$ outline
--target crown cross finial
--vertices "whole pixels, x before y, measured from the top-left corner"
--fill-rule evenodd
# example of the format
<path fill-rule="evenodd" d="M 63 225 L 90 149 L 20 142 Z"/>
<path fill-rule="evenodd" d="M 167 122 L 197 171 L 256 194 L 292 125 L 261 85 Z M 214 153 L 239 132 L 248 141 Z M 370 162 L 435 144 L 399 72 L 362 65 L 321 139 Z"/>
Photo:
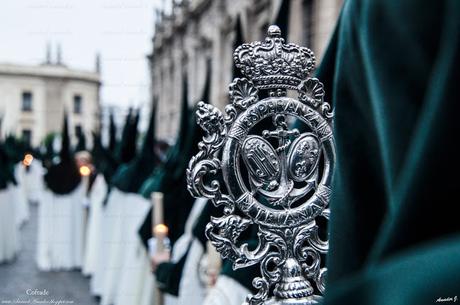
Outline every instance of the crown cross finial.
<path fill-rule="evenodd" d="M 281 37 L 281 31 L 279 27 L 275 25 L 271 25 L 268 29 L 267 33 L 269 38 L 276 38 Z"/>

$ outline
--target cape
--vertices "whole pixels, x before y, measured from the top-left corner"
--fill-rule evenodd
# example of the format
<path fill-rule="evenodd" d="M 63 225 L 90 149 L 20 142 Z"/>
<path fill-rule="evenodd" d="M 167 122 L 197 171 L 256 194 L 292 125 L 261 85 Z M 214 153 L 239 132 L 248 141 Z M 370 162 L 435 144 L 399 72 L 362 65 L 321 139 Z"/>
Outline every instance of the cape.
<path fill-rule="evenodd" d="M 365 1 L 350 0 L 345 2 L 339 22 L 319 70 L 318 77 L 325 85 L 326 99 L 333 104 L 335 113 L 334 130 L 336 142 L 337 164 L 330 207 L 331 211 L 327 288 L 324 305 L 345 304 L 433 304 L 440 298 L 458 296 L 460 265 L 460 222 L 456 213 L 458 189 L 456 179 L 447 178 L 450 174 L 459 172 L 460 162 L 450 162 L 456 159 L 458 130 L 460 68 L 460 1 Z"/>

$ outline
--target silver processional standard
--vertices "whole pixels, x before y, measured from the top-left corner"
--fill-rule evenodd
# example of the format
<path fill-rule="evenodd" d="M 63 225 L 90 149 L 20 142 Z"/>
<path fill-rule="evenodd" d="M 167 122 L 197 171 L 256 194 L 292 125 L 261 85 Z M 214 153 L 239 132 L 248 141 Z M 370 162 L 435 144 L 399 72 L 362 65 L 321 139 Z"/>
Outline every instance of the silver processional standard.
<path fill-rule="evenodd" d="M 199 143 L 199 152 L 190 161 L 187 171 L 188 188 L 193 196 L 209 198 L 215 206 L 223 206 L 223 217 L 212 217 L 206 229 L 206 234 L 223 258 L 231 259 L 234 269 L 260 264 L 261 277 L 255 277 L 252 282 L 258 293 L 248 296 L 244 304 L 256 305 L 272 302 L 276 304 L 315 304 L 320 302 L 325 289 L 325 278 L 327 270 L 324 259 L 328 249 L 327 234 L 320 234 L 329 217 L 329 203 L 335 156 L 332 122 L 333 113 L 329 104 L 325 102 L 323 85 L 318 79 L 309 77 L 315 68 L 315 57 L 310 49 L 293 44 L 285 44 L 278 26 L 270 26 L 265 41 L 240 45 L 234 52 L 234 62 L 245 77 L 234 79 L 229 88 L 230 103 L 225 109 L 225 114 L 212 105 L 198 102 L 197 122 L 205 132 L 204 140 Z M 257 246 L 253 247 L 240 239 L 241 233 L 255 227 L 257 231 Z M 289 127 L 295 120 L 297 128 Z"/>

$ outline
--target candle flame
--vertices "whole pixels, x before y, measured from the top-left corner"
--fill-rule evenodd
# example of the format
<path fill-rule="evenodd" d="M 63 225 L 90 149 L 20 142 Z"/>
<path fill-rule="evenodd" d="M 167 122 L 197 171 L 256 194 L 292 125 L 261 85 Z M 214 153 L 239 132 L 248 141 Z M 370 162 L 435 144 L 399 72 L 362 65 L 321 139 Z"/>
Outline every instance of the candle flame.
<path fill-rule="evenodd" d="M 162 235 L 166 236 L 167 235 L 169 231 L 168 227 L 164 224 L 159 224 L 154 227 L 154 231 L 155 235 Z"/>
<path fill-rule="evenodd" d="M 79 173 L 80 171 L 81 176 L 89 176 L 91 174 L 91 170 L 88 166 L 84 165 L 79 168 Z"/>
<path fill-rule="evenodd" d="M 34 158 L 31 154 L 26 154 L 24 157 L 23 161 L 23 165 L 28 166 L 30 166 Z"/>

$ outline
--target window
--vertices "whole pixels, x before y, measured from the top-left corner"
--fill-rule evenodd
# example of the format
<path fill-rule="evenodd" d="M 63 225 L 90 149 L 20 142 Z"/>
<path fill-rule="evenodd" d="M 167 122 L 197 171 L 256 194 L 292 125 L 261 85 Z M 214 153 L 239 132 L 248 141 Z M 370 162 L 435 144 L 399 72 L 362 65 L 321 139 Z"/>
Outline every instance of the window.
<path fill-rule="evenodd" d="M 30 146 L 32 138 L 32 131 L 29 129 L 23 129 L 22 132 L 22 140 L 26 145 Z"/>
<path fill-rule="evenodd" d="M 73 102 L 73 109 L 75 114 L 81 114 L 82 112 L 82 99 L 81 95 L 74 95 Z"/>
<path fill-rule="evenodd" d="M 32 93 L 28 91 L 24 91 L 23 93 L 22 91 L 22 111 L 32 111 Z"/>

